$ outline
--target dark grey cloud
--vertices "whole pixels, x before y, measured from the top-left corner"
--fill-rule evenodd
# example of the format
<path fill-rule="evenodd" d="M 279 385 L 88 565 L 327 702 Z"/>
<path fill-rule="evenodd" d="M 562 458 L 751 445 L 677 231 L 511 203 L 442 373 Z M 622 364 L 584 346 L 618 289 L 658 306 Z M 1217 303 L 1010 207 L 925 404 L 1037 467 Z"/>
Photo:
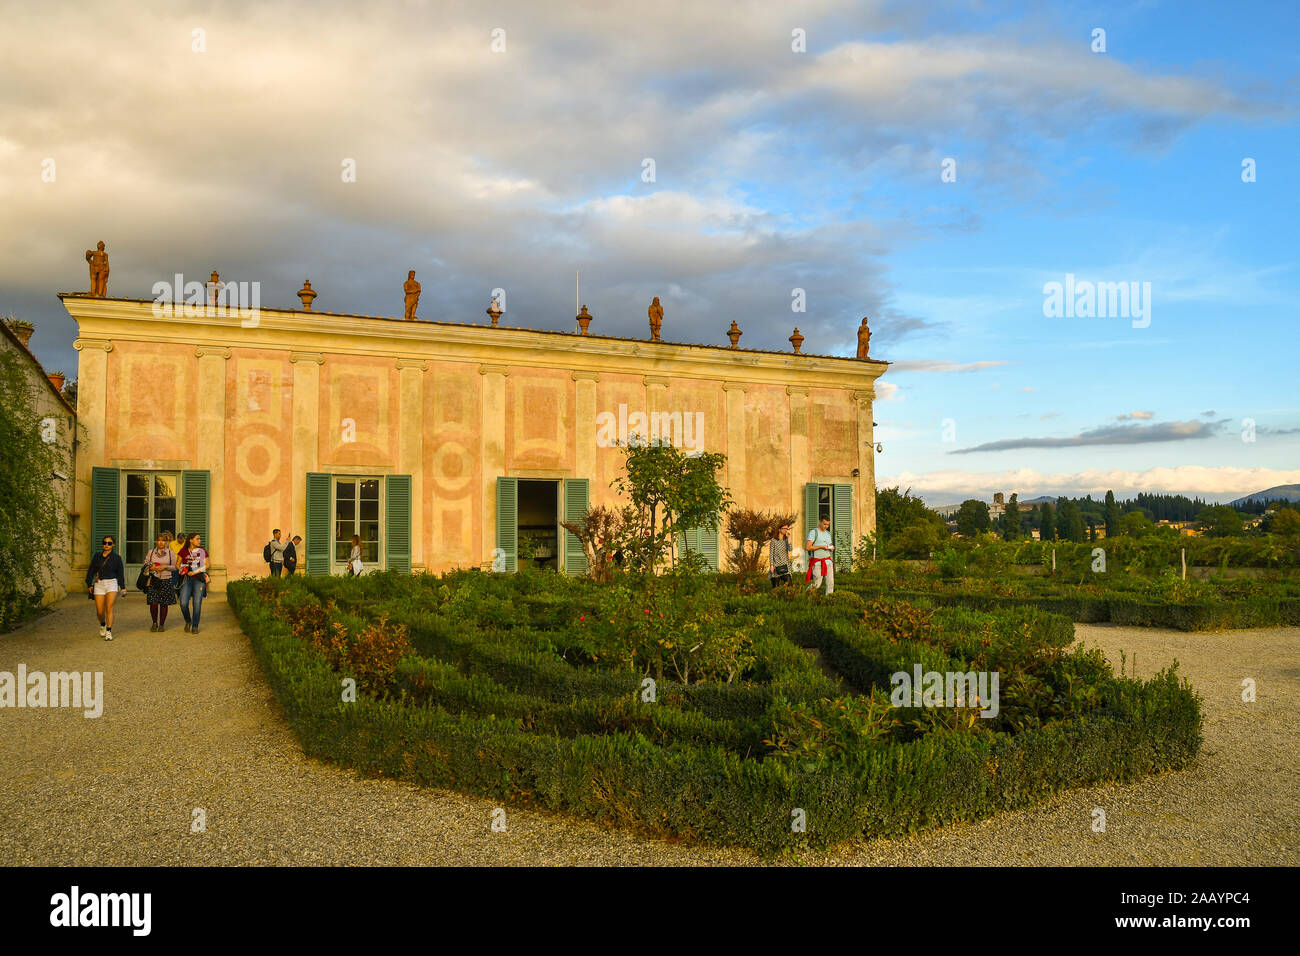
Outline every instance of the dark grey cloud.
<path fill-rule="evenodd" d="M 1215 423 L 1192 421 L 1179 421 L 1146 425 L 1109 425 L 1081 432 L 1073 436 L 1007 439 L 989 442 L 967 448 L 953 450 L 948 454 L 962 454 L 1035 448 L 1065 448 L 1104 445 L 1126 445 L 1156 443 L 1211 438 L 1229 421 L 1225 419 Z"/>

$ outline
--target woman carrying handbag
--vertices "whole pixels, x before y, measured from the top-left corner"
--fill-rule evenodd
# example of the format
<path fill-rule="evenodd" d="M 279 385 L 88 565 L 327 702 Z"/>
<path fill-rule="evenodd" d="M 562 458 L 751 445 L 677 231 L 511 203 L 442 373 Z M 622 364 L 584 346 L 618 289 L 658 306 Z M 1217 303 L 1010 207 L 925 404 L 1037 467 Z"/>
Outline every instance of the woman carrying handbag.
<path fill-rule="evenodd" d="M 176 587 L 176 573 L 179 569 L 176 552 L 171 549 L 164 534 L 159 534 L 156 540 L 156 547 L 145 555 L 141 575 L 149 575 L 145 589 L 152 621 L 151 631 L 164 632 L 168 608 L 177 602 Z"/>

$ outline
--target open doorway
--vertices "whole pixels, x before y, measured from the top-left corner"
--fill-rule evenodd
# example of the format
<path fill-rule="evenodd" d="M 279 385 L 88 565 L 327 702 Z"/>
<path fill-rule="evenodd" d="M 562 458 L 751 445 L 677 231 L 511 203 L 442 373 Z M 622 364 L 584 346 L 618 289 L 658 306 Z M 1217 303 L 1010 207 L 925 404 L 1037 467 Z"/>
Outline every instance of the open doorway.
<path fill-rule="evenodd" d="M 531 567 L 552 570 L 559 570 L 559 480 L 545 480 L 519 479 L 517 492 L 519 561 L 522 565 L 526 555 L 532 554 Z"/>

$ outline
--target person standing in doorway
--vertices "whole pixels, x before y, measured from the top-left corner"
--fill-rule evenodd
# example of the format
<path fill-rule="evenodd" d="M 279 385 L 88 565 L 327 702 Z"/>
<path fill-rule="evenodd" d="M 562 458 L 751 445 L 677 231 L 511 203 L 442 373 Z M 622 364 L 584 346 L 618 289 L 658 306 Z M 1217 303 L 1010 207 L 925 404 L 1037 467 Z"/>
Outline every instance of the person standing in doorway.
<path fill-rule="evenodd" d="M 791 544 L 790 537 L 791 529 L 788 525 L 777 528 L 774 536 L 769 542 L 769 556 L 771 585 L 774 589 L 778 584 L 789 585 L 792 579 L 790 571 L 791 551 Z"/>
<path fill-rule="evenodd" d="M 209 579 L 208 568 L 208 554 L 202 546 L 201 534 L 191 533 L 179 555 L 181 562 L 180 572 L 183 580 L 181 588 L 181 600 L 182 612 L 186 619 L 185 631 L 196 634 L 199 632 L 199 626 L 202 602 L 206 594 Z"/>
<path fill-rule="evenodd" d="M 351 539 L 351 548 L 348 560 L 348 572 L 349 576 L 357 576 L 363 573 L 362 553 L 360 536 L 354 534 Z"/>
<path fill-rule="evenodd" d="M 170 548 L 167 538 L 167 533 L 158 534 L 155 548 L 145 555 L 144 562 L 149 574 L 149 582 L 146 592 L 152 622 L 151 631 L 160 632 L 165 631 L 165 622 L 169 607 L 177 602 L 175 582 L 175 573 L 178 569 L 177 554 Z"/>
<path fill-rule="evenodd" d="M 281 577 L 284 560 L 285 545 L 281 540 L 281 529 L 273 529 L 272 539 L 268 543 L 264 551 L 270 566 L 270 577 Z"/>
<path fill-rule="evenodd" d="M 118 595 L 125 593 L 125 571 L 120 555 L 114 551 L 115 540 L 114 536 L 105 536 L 101 543 L 101 551 L 92 558 L 85 579 L 89 594 L 93 597 L 100 628 L 100 636 L 106 641 L 113 641 L 114 606 Z"/>
<path fill-rule="evenodd" d="M 297 549 L 302 540 L 301 536 L 293 536 L 289 543 L 285 546 L 283 558 L 283 570 L 286 575 L 294 575 L 298 561 L 298 554 Z"/>
<path fill-rule="evenodd" d="M 826 581 L 826 596 L 832 594 L 834 589 L 834 572 L 832 554 L 834 548 L 830 527 L 831 523 L 829 517 L 822 517 L 818 523 L 818 527 L 810 531 L 805 545 L 809 556 L 809 563 L 806 580 L 812 581 L 807 590 L 816 591 L 820 586 L 824 577 Z"/>

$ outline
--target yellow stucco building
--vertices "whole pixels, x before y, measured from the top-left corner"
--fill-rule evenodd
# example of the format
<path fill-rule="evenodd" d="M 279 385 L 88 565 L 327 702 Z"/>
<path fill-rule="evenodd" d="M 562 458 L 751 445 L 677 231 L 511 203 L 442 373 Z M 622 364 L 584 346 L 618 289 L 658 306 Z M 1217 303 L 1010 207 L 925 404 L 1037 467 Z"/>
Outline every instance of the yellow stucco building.
<path fill-rule="evenodd" d="M 522 542 L 540 565 L 574 573 L 586 569 L 578 543 L 557 524 L 593 505 L 621 503 L 609 482 L 619 474 L 624 453 L 608 439 L 638 413 L 729 459 L 723 478 L 739 506 L 796 512 L 805 526 L 826 512 L 842 545 L 874 529 L 873 383 L 887 368 L 886 362 L 491 326 L 281 309 L 165 309 L 151 300 L 63 294 L 60 299 L 79 327 L 78 416 L 84 433 L 77 458 L 74 580 L 84 573 L 92 539 L 118 533 L 130 580 L 158 530 L 203 532 L 218 588 L 230 577 L 267 572 L 261 553 L 273 527 L 304 536 L 300 568 L 310 573 L 341 573 L 352 534 L 361 535 L 366 566 L 433 571 L 493 565 L 513 569 Z M 691 539 L 716 564 L 728 545 L 720 533 Z"/>

